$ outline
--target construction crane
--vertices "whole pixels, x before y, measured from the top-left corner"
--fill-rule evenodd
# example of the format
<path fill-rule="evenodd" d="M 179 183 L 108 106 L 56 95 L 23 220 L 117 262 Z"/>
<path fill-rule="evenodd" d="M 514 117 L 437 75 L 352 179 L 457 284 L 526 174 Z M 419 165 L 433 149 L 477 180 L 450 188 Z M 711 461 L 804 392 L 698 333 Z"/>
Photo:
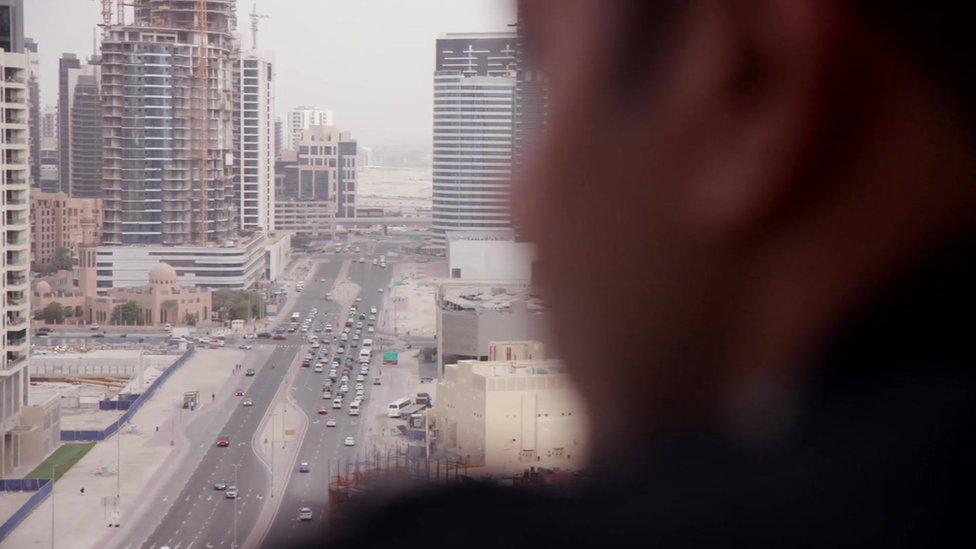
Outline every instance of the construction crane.
<path fill-rule="evenodd" d="M 252 44 L 252 50 L 257 50 L 258 19 L 267 18 L 270 16 L 266 15 L 257 13 L 256 4 L 255 2 L 252 6 L 252 11 L 249 15 L 250 20 L 251 24 Z"/>
<path fill-rule="evenodd" d="M 200 244 L 205 244 L 207 240 L 207 217 L 208 199 L 207 187 L 210 140 L 209 135 L 209 43 L 207 13 L 207 0 L 198 0 L 197 5 L 198 57 L 196 71 L 196 82 L 198 89 L 198 95 L 199 107 L 196 114 L 196 124 L 197 130 L 202 137 L 202 142 L 197 145 L 198 160 L 197 165 L 199 184 L 199 227 L 197 237 Z"/>

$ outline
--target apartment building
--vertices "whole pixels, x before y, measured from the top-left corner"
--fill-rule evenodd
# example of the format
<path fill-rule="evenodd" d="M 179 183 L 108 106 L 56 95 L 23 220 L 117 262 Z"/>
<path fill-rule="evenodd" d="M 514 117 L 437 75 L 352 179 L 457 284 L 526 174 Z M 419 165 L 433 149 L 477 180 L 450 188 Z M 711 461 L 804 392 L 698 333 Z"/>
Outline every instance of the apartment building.
<path fill-rule="evenodd" d="M 102 43 L 101 69 L 104 165 L 104 241 L 109 244 L 171 245 L 178 246 L 226 241 L 233 234 L 236 205 L 233 201 L 233 120 L 234 98 L 233 71 L 237 50 L 235 0 L 209 0 L 204 4 L 209 28 L 204 33 L 195 29 L 200 7 L 196 0 L 137 0 L 133 1 L 134 24 L 106 27 Z"/>
<path fill-rule="evenodd" d="M 29 59 L 23 52 L 22 23 L 10 29 L 9 24 L 21 19 L 22 2 L 0 1 L 0 48 L 7 51 L 0 51 L 0 153 L 0 206 L 3 224 L 2 247 L 3 272 L 0 276 L 0 291 L 3 313 L 0 317 L 0 431 L 0 477 L 20 465 L 21 457 L 19 429 L 22 409 L 28 402 L 29 374 L 28 368 L 30 305 L 29 279 L 30 261 L 29 216 L 29 164 L 28 87 Z"/>
<path fill-rule="evenodd" d="M 491 342 L 489 355 L 498 359 L 486 361 L 465 360 L 446 366 L 444 375 L 437 385 L 437 404 L 432 412 L 436 443 L 435 450 L 462 461 L 473 475 L 517 475 L 533 467 L 557 468 L 565 470 L 579 470 L 585 465 L 588 451 L 587 413 L 579 394 L 561 361 L 546 358 L 543 344 L 531 341 Z"/>
<path fill-rule="evenodd" d="M 236 87 L 235 130 L 236 163 L 235 170 L 235 190 L 238 200 L 239 228 L 251 230 L 257 229 L 269 232 L 274 230 L 274 165 L 276 156 L 274 133 L 274 65 L 269 54 L 251 51 L 241 53 L 237 63 L 235 78 Z"/>
<path fill-rule="evenodd" d="M 320 109 L 310 106 L 300 106 L 288 112 L 287 116 L 288 146 L 291 150 L 297 150 L 305 130 L 307 130 L 312 126 L 334 126 L 333 113 L 331 110 Z"/>
<path fill-rule="evenodd" d="M 101 237 L 102 221 L 102 200 L 95 198 L 72 198 L 63 193 L 48 193 L 33 187 L 30 191 L 31 208 L 30 213 L 31 254 L 32 267 L 35 271 L 50 268 L 59 248 L 65 248 L 72 258 L 77 255 L 79 245 L 84 242 L 98 243 Z"/>

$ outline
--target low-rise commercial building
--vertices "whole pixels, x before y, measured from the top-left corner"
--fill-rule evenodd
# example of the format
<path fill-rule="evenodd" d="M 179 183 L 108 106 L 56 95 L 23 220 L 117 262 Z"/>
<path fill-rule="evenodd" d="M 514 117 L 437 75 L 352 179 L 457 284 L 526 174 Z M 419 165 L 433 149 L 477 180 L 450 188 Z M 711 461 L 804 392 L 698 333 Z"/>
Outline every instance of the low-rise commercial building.
<path fill-rule="evenodd" d="M 516 241 L 514 230 L 509 229 L 499 230 L 465 231 L 451 231 L 447 233 L 447 257 L 451 279 L 495 280 L 523 280 L 527 281 L 532 279 L 532 266 L 535 259 L 534 243 Z"/>
<path fill-rule="evenodd" d="M 265 279 L 270 282 L 274 282 L 280 277 L 291 260 L 291 240 L 292 234 L 289 232 L 276 232 L 268 236 L 265 245 L 265 262 L 266 268 L 265 275 Z"/>
<path fill-rule="evenodd" d="M 465 360 L 446 366 L 444 374 L 437 387 L 437 405 L 432 409 L 435 450 L 464 462 L 474 474 L 517 475 L 533 467 L 556 468 L 564 470 L 579 470 L 585 465 L 587 456 L 587 413 L 571 378 L 559 360 L 540 358 L 485 361 Z M 537 342 L 492 343 L 491 356 L 513 356 L 533 350 L 544 355 L 543 346 Z"/>
<path fill-rule="evenodd" d="M 494 341 L 535 340 L 551 347 L 553 340 L 548 323 L 547 312 L 540 300 L 532 294 L 528 282 L 484 282 L 445 282 L 439 286 L 436 294 L 437 316 L 438 372 L 443 377 L 444 365 L 468 359 L 489 360 L 489 344 Z"/>
<path fill-rule="evenodd" d="M 332 236 L 335 227 L 337 206 L 334 200 L 324 200 L 289 198 L 278 198 L 275 203 L 275 227 L 277 232 L 285 231 L 308 236 Z"/>
<path fill-rule="evenodd" d="M 102 246 L 97 249 L 97 286 L 100 291 L 115 288 L 146 285 L 149 281 L 148 276 L 150 269 L 160 262 L 165 262 L 175 269 L 180 284 L 218 289 L 246 289 L 254 287 L 265 274 L 266 236 L 262 231 L 241 236 L 236 240 L 229 240 L 220 245 L 184 245 L 178 246 L 156 245 Z"/>

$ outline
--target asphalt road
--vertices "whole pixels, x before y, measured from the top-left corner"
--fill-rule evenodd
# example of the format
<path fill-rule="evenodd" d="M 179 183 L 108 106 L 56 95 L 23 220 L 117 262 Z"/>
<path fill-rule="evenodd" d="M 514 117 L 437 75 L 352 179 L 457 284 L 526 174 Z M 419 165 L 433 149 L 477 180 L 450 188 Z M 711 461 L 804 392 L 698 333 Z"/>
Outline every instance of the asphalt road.
<path fill-rule="evenodd" d="M 270 475 L 266 467 L 255 454 L 251 441 L 296 355 L 303 350 L 304 338 L 290 334 L 286 341 L 273 341 L 276 345 L 270 357 L 252 379 L 241 375 L 241 386 L 254 404 L 247 408 L 239 404 L 221 430 L 209 440 L 191 440 L 191 443 L 209 442 L 210 447 L 176 498 L 172 500 L 158 524 L 141 545 L 148 548 L 171 547 L 231 547 L 235 540 L 240 544 L 248 535 L 269 495 Z M 330 287 L 342 264 L 334 260 L 321 266 L 317 277 L 327 276 Z M 219 480 L 238 487 L 238 499 L 227 499 L 224 492 L 215 490 L 213 486 Z M 230 437 L 230 447 L 217 447 L 215 443 L 218 435 Z M 299 299 L 294 309 L 307 311 L 308 307 Z M 326 287 L 316 280 L 312 287 Z M 233 397 L 242 402 L 244 397 Z"/>
<path fill-rule="evenodd" d="M 277 501 L 280 506 L 262 545 L 288 547 L 301 542 L 321 539 L 326 525 L 327 488 L 329 475 L 352 459 L 363 457 L 368 450 L 361 432 L 366 415 L 352 416 L 348 415 L 348 405 L 355 393 L 355 377 L 359 371 L 357 360 L 350 374 L 350 393 L 344 400 L 343 409 L 332 409 L 330 400 L 322 400 L 323 381 L 328 377 L 328 367 L 321 373 L 315 373 L 312 368 L 302 368 L 293 385 L 292 397 L 311 419 L 284 495 Z M 371 259 L 380 253 L 396 249 L 397 244 L 385 243 L 360 243 L 362 253 L 354 255 L 367 258 L 365 263 L 351 262 L 348 273 L 349 279 L 359 285 L 362 302 L 356 303 L 359 311 L 369 313 L 371 306 L 380 309 L 384 295 L 377 292 L 377 288 L 388 288 L 391 279 L 392 267 L 390 259 L 386 268 L 371 265 Z M 313 290 L 310 299 L 302 302 L 303 314 L 313 307 L 327 315 L 326 322 L 331 322 L 340 331 L 349 312 L 349 303 L 324 302 L 324 291 Z M 366 398 L 363 411 L 368 410 L 373 376 L 378 375 L 382 359 L 376 342 L 369 375 L 364 383 Z M 298 521 L 298 510 L 303 507 L 312 508 L 313 521 Z M 320 266 L 313 280 L 329 276 L 323 272 L 329 267 L 325 264 Z M 308 462 L 311 470 L 307 473 L 297 472 L 300 462 Z M 353 435 L 356 445 L 351 447 L 344 446 L 344 438 Z M 361 347 L 348 348 L 347 355 L 357 356 Z M 326 427 L 327 418 L 337 419 L 337 427 Z M 335 358 L 336 345 L 331 344 L 328 360 Z M 328 415 L 317 415 L 317 409 L 323 406 L 327 407 Z M 364 327 L 363 336 L 378 340 L 378 334 L 368 334 Z"/>

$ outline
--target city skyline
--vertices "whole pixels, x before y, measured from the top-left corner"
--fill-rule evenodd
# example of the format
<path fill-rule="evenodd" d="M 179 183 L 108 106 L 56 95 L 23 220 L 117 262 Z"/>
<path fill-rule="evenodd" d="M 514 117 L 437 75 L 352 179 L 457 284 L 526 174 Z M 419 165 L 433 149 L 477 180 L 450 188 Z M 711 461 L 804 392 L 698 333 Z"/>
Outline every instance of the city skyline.
<path fill-rule="evenodd" d="M 336 125 L 355 134 L 360 142 L 373 146 L 431 146 L 432 89 L 431 75 L 434 67 L 436 38 L 445 33 L 506 31 L 514 20 L 514 9 L 510 2 L 490 0 L 420 0 L 408 3 L 389 0 L 348 1 L 321 3 L 313 0 L 257 1 L 257 11 L 270 17 L 259 20 L 258 49 L 273 53 L 277 79 L 275 109 L 278 117 L 303 104 L 334 111 Z M 82 62 L 93 53 L 93 44 L 100 39 L 98 5 L 93 2 L 78 2 L 71 0 L 43 0 L 25 5 L 25 35 L 37 41 L 40 64 L 41 105 L 57 103 L 57 62 L 62 53 L 75 53 Z M 238 2 L 237 31 L 245 48 L 250 44 L 249 17 L 253 2 Z M 316 59 L 318 71 L 310 67 L 309 59 Z"/>

